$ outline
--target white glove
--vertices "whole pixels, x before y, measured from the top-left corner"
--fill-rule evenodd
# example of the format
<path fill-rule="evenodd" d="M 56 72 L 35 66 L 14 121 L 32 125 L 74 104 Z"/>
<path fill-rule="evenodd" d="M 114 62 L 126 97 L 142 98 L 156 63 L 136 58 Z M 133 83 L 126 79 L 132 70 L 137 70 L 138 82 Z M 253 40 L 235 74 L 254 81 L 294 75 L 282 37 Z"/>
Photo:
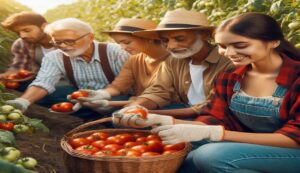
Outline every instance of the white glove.
<path fill-rule="evenodd" d="M 30 103 L 27 99 L 21 98 L 17 98 L 13 100 L 7 100 L 6 103 L 7 104 L 19 109 L 23 112 L 27 110 L 30 104 Z"/>
<path fill-rule="evenodd" d="M 75 99 L 71 99 L 71 95 L 67 95 L 67 100 L 68 100 L 75 105 L 72 107 L 72 109 L 74 112 L 79 110 L 82 106 L 80 102 Z"/>
<path fill-rule="evenodd" d="M 77 99 L 81 101 L 82 102 L 87 102 L 99 100 L 109 100 L 111 99 L 111 95 L 104 89 L 94 90 L 85 89 L 81 89 L 80 91 L 84 91 L 88 93 L 88 97 L 82 97 Z"/>
<path fill-rule="evenodd" d="M 138 105 L 134 105 L 134 106 L 125 107 L 117 112 L 113 113 L 113 118 L 112 116 L 113 123 L 119 125 L 127 127 L 140 128 L 142 128 L 152 126 L 166 125 L 170 125 L 174 124 L 174 118 L 170 116 L 155 114 L 147 113 L 147 118 L 143 120 L 139 114 L 125 114 L 125 112 L 131 109 L 137 108 L 141 108 L 146 110 L 148 112 L 146 108 L 143 107 Z"/>
<path fill-rule="evenodd" d="M 213 141 L 222 141 L 224 136 L 224 127 L 220 125 L 215 126 L 211 125 L 202 125 L 182 124 L 178 124 L 174 125 L 167 125 L 158 127 L 151 130 L 152 133 L 158 133 L 162 140 L 164 144 L 174 144 L 182 142 L 200 141 L 204 139 L 207 139 Z"/>

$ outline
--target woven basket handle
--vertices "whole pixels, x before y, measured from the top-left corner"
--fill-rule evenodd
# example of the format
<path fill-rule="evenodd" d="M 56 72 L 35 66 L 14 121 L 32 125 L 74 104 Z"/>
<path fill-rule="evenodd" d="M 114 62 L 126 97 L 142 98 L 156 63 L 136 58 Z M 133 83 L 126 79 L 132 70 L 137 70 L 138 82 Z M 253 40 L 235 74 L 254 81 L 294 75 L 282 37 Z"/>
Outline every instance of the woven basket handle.
<path fill-rule="evenodd" d="M 85 123 L 81 125 L 80 125 L 67 133 L 66 136 L 72 136 L 74 134 L 79 132 L 84 129 L 95 125 L 98 124 L 109 122 L 112 122 L 112 118 L 110 117 L 106 117 L 108 118 L 104 118 L 97 120 Z"/>

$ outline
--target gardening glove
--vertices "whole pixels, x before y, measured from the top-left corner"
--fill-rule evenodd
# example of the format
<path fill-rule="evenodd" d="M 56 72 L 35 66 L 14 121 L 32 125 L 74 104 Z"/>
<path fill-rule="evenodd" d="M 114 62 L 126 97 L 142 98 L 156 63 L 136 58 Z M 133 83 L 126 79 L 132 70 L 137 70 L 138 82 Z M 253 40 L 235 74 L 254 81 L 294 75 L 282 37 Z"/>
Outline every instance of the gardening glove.
<path fill-rule="evenodd" d="M 112 109 L 114 107 L 109 106 L 109 101 L 107 100 L 92 100 L 94 101 L 81 102 L 82 105 L 91 109 L 97 112 L 102 112 L 106 110 Z"/>
<path fill-rule="evenodd" d="M 202 141 L 200 140 L 207 139 L 213 141 L 222 141 L 224 137 L 224 127 L 220 125 L 202 125 L 182 124 L 177 124 L 175 125 L 170 125 L 160 126 L 155 128 L 150 131 L 153 133 L 158 133 L 158 134 L 161 138 L 164 144 L 174 144 L 178 143 L 183 142 Z"/>
<path fill-rule="evenodd" d="M 75 112 L 79 110 L 82 106 L 80 102 L 79 101 L 75 99 L 71 99 L 71 95 L 67 95 L 67 100 L 68 100 L 75 105 L 72 107 L 73 112 L 74 111 Z"/>
<path fill-rule="evenodd" d="M 17 98 L 13 100 L 7 100 L 6 103 L 7 104 L 12 106 L 16 108 L 22 110 L 20 111 L 25 112 L 28 108 L 30 104 L 30 103 L 27 99 L 21 98 Z"/>
<path fill-rule="evenodd" d="M 104 89 L 94 90 L 86 89 L 82 89 L 79 91 L 84 91 L 88 93 L 88 97 L 82 97 L 77 99 L 81 101 L 82 102 L 86 102 L 100 100 L 109 100 L 111 99 L 111 95 Z"/>
<path fill-rule="evenodd" d="M 171 125 L 174 124 L 174 118 L 170 116 L 155 114 L 147 113 L 147 117 L 144 119 L 139 115 L 141 114 L 129 114 L 125 112 L 131 109 L 140 108 L 144 109 L 148 112 L 146 108 L 143 107 L 138 105 L 134 105 L 134 106 L 125 107 L 117 112 L 113 113 L 113 118 L 112 116 L 113 123 L 119 125 L 127 127 L 139 128 L 143 128 L 153 126 L 167 125 Z"/>

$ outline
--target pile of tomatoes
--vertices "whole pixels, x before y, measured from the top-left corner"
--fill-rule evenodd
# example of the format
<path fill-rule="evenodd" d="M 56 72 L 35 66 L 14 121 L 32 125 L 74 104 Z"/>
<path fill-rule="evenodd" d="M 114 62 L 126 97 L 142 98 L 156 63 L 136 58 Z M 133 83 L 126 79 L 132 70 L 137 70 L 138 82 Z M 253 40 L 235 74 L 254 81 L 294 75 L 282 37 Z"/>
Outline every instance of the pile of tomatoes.
<path fill-rule="evenodd" d="M 25 123 L 22 123 L 24 118 L 25 117 L 22 112 L 18 109 L 17 109 L 10 105 L 4 105 L 0 107 L 0 129 L 5 130 L 12 131 L 16 133 L 31 132 L 32 132 L 33 128 L 29 125 Z"/>
<path fill-rule="evenodd" d="M 107 134 L 109 133 L 103 132 L 95 132 L 88 136 L 82 137 L 74 138 L 68 141 L 68 144 L 72 146 L 75 151 L 81 154 L 88 155 L 96 157 L 107 156 L 118 156 L 135 157 L 156 156 L 176 153 L 177 152 L 185 148 L 185 143 L 180 143 L 172 145 L 167 145 L 163 144 L 159 136 L 155 134 L 150 134 L 139 132 L 127 133 L 123 133 L 112 135 Z"/>
<path fill-rule="evenodd" d="M 25 79 L 33 75 L 33 73 L 27 70 L 23 69 L 22 69 L 17 72 L 18 73 L 11 74 L 5 77 L 5 81 L 6 80 L 4 83 L 5 87 L 9 89 L 15 89 L 19 87 L 20 85 L 20 83 L 15 80 L 21 79 Z"/>

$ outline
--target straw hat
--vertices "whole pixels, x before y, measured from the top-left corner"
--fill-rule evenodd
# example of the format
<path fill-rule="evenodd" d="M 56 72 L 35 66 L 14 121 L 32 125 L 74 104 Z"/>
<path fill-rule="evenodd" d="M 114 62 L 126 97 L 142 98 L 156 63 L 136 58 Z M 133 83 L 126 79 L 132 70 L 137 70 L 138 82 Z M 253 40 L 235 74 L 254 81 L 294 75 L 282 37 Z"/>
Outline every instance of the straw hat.
<path fill-rule="evenodd" d="M 143 19 L 124 18 L 123 18 L 122 17 L 116 25 L 114 29 L 110 31 L 103 31 L 103 33 L 111 34 L 114 33 L 131 33 L 131 34 L 135 31 L 139 31 L 155 29 L 157 25 L 155 22 L 149 20 Z"/>
<path fill-rule="evenodd" d="M 209 23 L 205 14 L 199 12 L 184 10 L 186 9 L 178 9 L 176 10 L 167 12 L 161 21 L 155 29 L 149 29 L 145 31 L 135 31 L 133 34 L 137 36 L 149 38 L 157 37 L 157 32 L 163 31 L 180 30 L 211 30 L 215 27 L 209 25 Z"/>

